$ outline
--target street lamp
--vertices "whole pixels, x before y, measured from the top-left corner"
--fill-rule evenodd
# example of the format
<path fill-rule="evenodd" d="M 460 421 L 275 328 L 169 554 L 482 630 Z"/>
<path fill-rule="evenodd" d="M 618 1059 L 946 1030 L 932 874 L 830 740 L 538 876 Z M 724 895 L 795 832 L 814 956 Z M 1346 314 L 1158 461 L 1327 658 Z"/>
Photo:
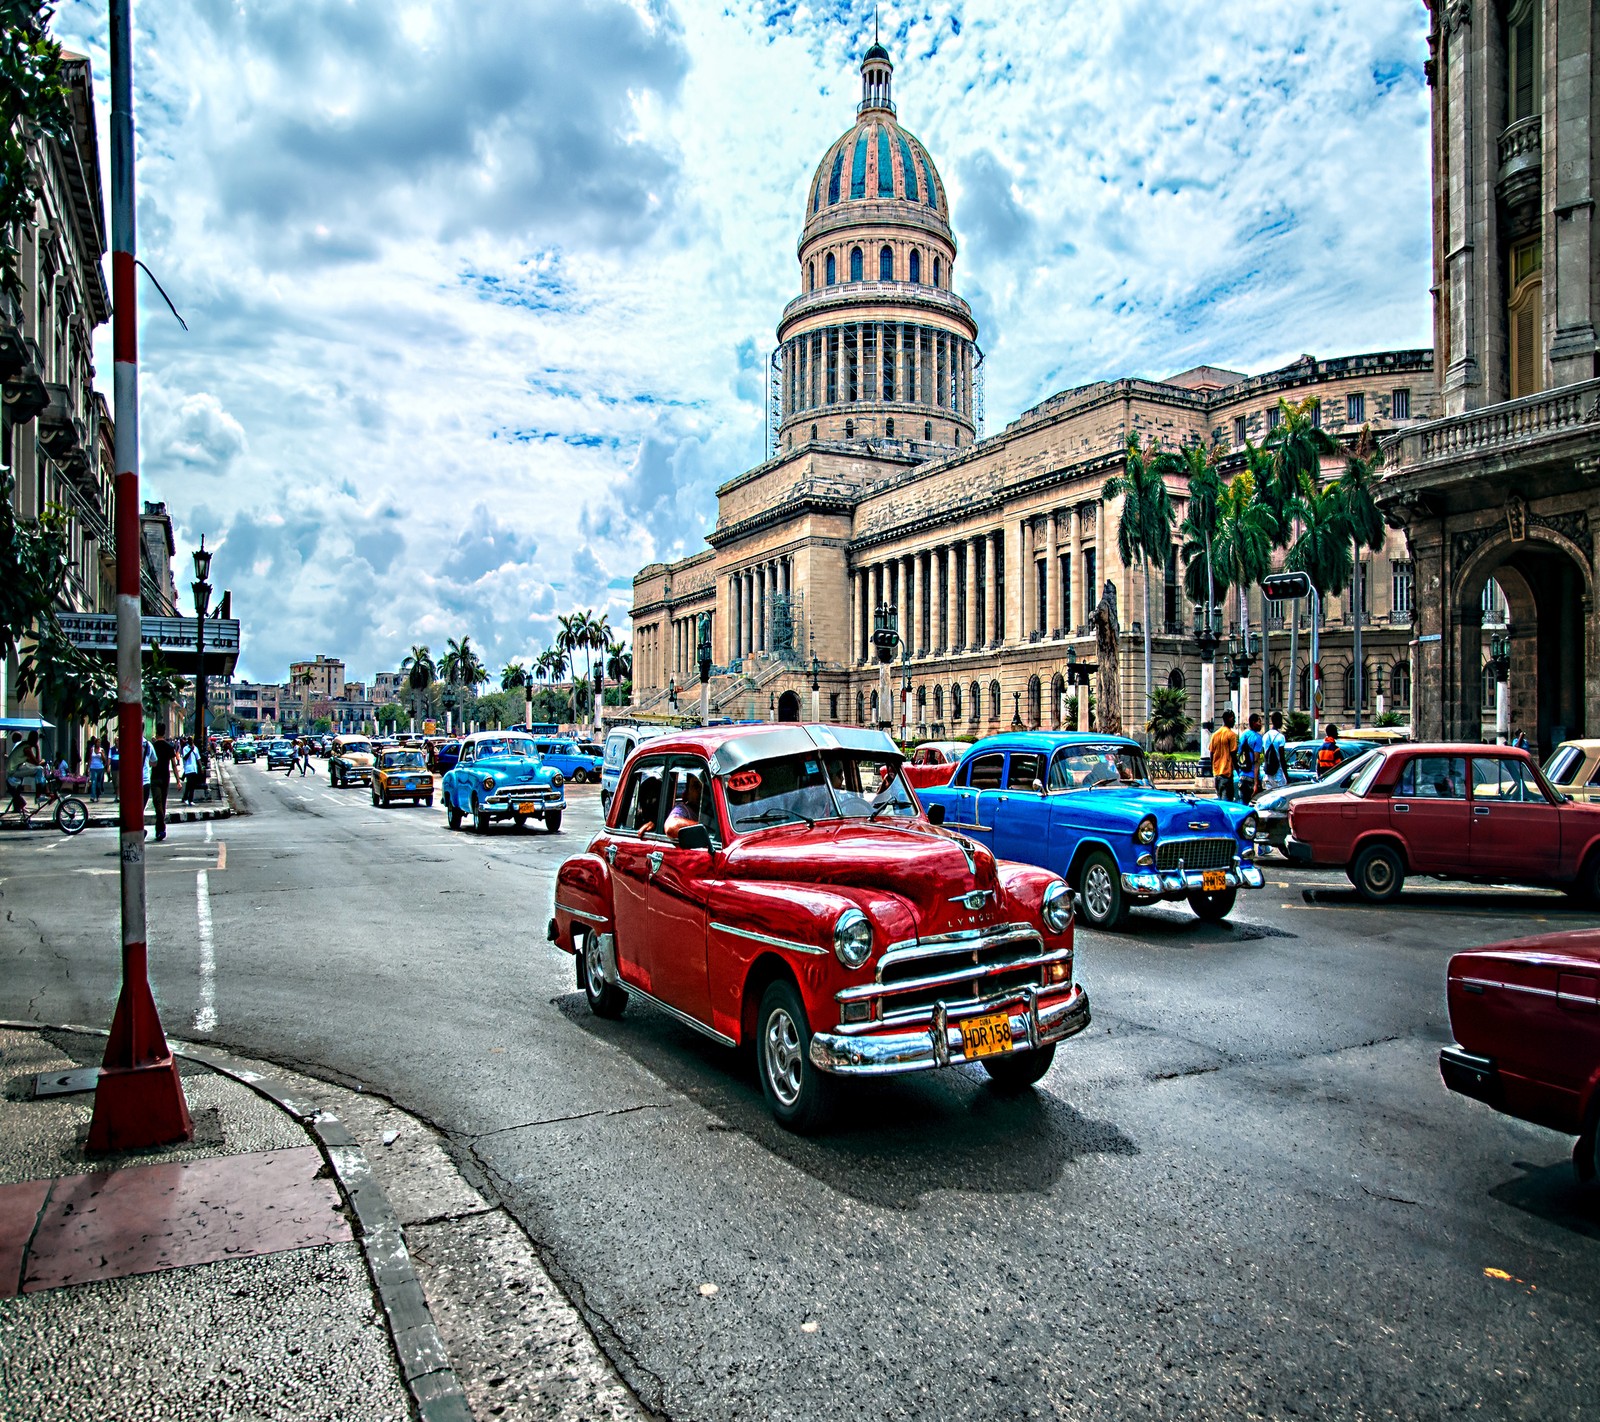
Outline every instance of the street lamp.
<path fill-rule="evenodd" d="M 677 691 L 675 683 L 675 674 L 669 675 L 668 698 L 669 704 L 674 714 L 678 711 L 678 700 Z"/>
<path fill-rule="evenodd" d="M 697 620 L 697 658 L 700 687 L 700 723 L 705 726 L 709 718 L 709 685 L 713 669 L 711 635 L 711 616 L 707 613 L 700 613 Z"/>
<path fill-rule="evenodd" d="M 769 720 L 776 721 L 776 693 L 774 691 L 769 694 Z"/>
<path fill-rule="evenodd" d="M 1487 663 L 1487 668 L 1493 676 L 1496 684 L 1496 742 L 1503 745 L 1509 743 L 1509 677 L 1512 631 L 1509 624 L 1503 632 L 1492 635 L 1490 641 L 1490 657 Z"/>
<path fill-rule="evenodd" d="M 1201 716 L 1200 753 L 1203 763 L 1208 757 L 1210 738 L 1215 728 L 1215 653 L 1220 637 L 1220 612 L 1208 603 L 1204 608 L 1197 604 L 1194 609 L 1193 634 L 1199 651 L 1201 666 Z"/>
<path fill-rule="evenodd" d="M 1079 662 L 1076 649 L 1069 646 L 1066 654 L 1067 672 L 1067 685 L 1079 688 L 1075 695 L 1077 708 L 1074 729 L 1081 732 L 1087 730 L 1089 691 L 1093 674 L 1098 671 L 1098 662 Z"/>
<path fill-rule="evenodd" d="M 813 723 L 820 722 L 820 675 L 821 665 L 814 649 L 814 633 L 812 638 L 813 648 L 813 654 L 811 660 L 811 668 L 812 718 Z"/>
<path fill-rule="evenodd" d="M 192 585 L 197 622 L 196 687 L 196 742 L 200 768 L 200 782 L 202 787 L 208 787 L 207 695 L 204 667 L 204 633 L 212 586 L 208 580 L 212 553 L 205 548 L 203 534 L 199 546 L 192 554 L 196 580 Z"/>
<path fill-rule="evenodd" d="M 1014 712 L 1011 724 L 1011 730 L 1018 731 L 1025 729 L 1020 714 L 1020 691 L 1014 691 Z"/>
<path fill-rule="evenodd" d="M 879 604 L 874 612 L 873 647 L 880 666 L 879 717 L 892 725 L 892 716 L 887 713 L 890 702 L 890 667 L 893 661 L 895 646 L 904 644 L 898 632 L 898 610 L 894 604 Z M 906 715 L 909 709 L 909 663 L 907 659 L 905 670 Z"/>
<path fill-rule="evenodd" d="M 1259 632 L 1252 632 L 1245 636 L 1235 632 L 1228 637 L 1228 650 L 1229 658 L 1228 681 L 1230 692 L 1239 692 L 1242 688 L 1245 694 L 1239 710 L 1241 720 L 1248 721 L 1248 690 L 1250 673 L 1261 652 L 1261 638 Z"/>

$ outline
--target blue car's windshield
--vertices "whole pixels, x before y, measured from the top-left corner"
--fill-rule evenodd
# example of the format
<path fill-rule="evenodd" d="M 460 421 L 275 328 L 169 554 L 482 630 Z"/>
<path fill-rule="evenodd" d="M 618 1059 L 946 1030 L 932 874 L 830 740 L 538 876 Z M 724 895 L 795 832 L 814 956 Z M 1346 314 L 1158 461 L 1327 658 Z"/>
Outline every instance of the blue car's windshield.
<path fill-rule="evenodd" d="M 1148 782 L 1143 752 L 1136 747 L 1108 743 L 1072 745 L 1057 751 L 1050 764 L 1048 786 L 1050 793 L 1089 788 L 1124 785 L 1142 785 Z"/>
<path fill-rule="evenodd" d="M 476 757 L 480 760 L 492 757 L 531 757 L 535 754 L 534 745 L 531 739 L 519 737 L 506 737 L 483 740 L 477 743 Z"/>

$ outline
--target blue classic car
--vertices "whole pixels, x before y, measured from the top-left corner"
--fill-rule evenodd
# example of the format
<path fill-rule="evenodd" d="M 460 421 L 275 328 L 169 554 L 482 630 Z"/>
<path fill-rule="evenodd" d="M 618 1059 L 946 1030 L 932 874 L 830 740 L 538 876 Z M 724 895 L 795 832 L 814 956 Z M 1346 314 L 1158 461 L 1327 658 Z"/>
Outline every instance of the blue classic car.
<path fill-rule="evenodd" d="M 603 756 L 584 752 L 574 738 L 540 737 L 535 742 L 544 764 L 557 770 L 568 779 L 582 782 L 599 780 L 603 765 Z"/>
<path fill-rule="evenodd" d="M 563 774 L 542 762 L 531 737 L 509 732 L 481 732 L 462 739 L 458 761 L 443 777 L 442 792 L 450 829 L 458 829 L 464 817 L 470 815 L 478 832 L 485 832 L 495 819 L 511 818 L 520 830 L 531 817 L 541 819 L 547 832 L 558 832 L 565 806 Z"/>
<path fill-rule="evenodd" d="M 988 737 L 969 748 L 949 784 L 917 791 L 930 816 L 988 846 L 997 857 L 1051 868 L 1077 890 L 1087 922 L 1102 929 L 1122 926 L 1130 909 L 1166 899 L 1185 899 L 1202 920 L 1221 920 L 1232 910 L 1239 886 L 1261 889 L 1264 877 L 1253 862 L 1256 819 L 1249 806 L 1154 788 L 1148 780 L 1143 752 L 1132 739 L 1080 733 L 1015 732 Z"/>

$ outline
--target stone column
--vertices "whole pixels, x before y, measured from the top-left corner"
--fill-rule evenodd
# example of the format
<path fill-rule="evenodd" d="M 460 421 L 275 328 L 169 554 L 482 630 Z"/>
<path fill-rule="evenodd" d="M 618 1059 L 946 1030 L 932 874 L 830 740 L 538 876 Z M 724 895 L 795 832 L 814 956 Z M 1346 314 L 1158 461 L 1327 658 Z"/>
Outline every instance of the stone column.
<path fill-rule="evenodd" d="M 963 649 L 974 649 L 978 644 L 978 628 L 977 569 L 979 537 L 968 537 L 965 541 L 965 614 L 961 637 Z"/>
<path fill-rule="evenodd" d="M 1047 531 L 1045 573 L 1045 626 L 1042 630 L 1047 637 L 1056 630 L 1059 619 L 1059 594 L 1057 590 L 1059 574 L 1057 532 L 1057 513 L 1052 508 L 1047 514 Z"/>
<path fill-rule="evenodd" d="M 959 626 L 959 596 L 957 547 L 954 543 L 945 545 L 943 552 L 943 561 L 945 615 L 942 642 L 946 652 L 953 651 L 960 639 Z"/>
<path fill-rule="evenodd" d="M 757 634 L 756 603 L 756 575 L 753 567 L 745 571 L 745 631 L 744 640 L 746 657 L 752 654 L 758 649 Z"/>
<path fill-rule="evenodd" d="M 1066 591 L 1066 617 L 1068 634 L 1072 635 L 1078 626 L 1087 620 L 1083 607 L 1082 587 L 1083 571 L 1081 521 L 1078 508 L 1074 507 L 1069 512 L 1069 570 L 1070 578 Z"/>
<path fill-rule="evenodd" d="M 1004 535 L 1002 530 L 994 530 L 984 535 L 985 597 L 984 601 L 985 615 L 984 637 L 987 645 L 997 645 L 999 641 L 999 619 L 1001 603 L 998 586 L 997 567 L 997 554 L 1002 547 Z"/>
<path fill-rule="evenodd" d="M 1007 642 L 1026 641 L 1025 632 L 1025 560 L 1028 556 L 1025 521 L 1013 517 L 1011 525 L 1004 531 L 1006 587 L 1004 627 L 1004 637 Z"/>

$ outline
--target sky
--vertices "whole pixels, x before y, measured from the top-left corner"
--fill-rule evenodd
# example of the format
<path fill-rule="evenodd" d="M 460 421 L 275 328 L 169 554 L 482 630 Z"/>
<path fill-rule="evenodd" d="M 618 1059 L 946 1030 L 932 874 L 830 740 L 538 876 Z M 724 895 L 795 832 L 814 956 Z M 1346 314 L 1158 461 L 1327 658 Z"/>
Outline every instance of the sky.
<path fill-rule="evenodd" d="M 764 373 L 781 307 L 800 290 L 795 248 L 814 165 L 853 120 L 873 6 L 764 0 L 432 0 L 144 0 L 134 10 L 139 251 L 188 324 L 183 331 L 147 282 L 140 291 L 143 496 L 167 502 L 182 555 L 203 535 L 244 626 L 240 676 L 279 682 L 292 658 L 342 656 L 352 679 L 395 667 L 411 646 L 469 635 L 494 672 L 551 644 L 558 615 L 584 607 L 627 638 L 632 576 L 643 563 L 697 551 L 716 516 L 715 487 L 762 458 Z M 1098 379 L 1165 376 L 1202 362 L 1255 373 L 1297 358 L 1425 346 L 1431 338 L 1426 12 L 1420 0 L 1058 0 L 1041 7 L 991 3 L 881 7 L 901 122 L 926 143 L 947 185 L 960 252 L 954 282 L 979 319 L 990 433 L 1054 392 Z M 54 30 L 68 48 L 91 56 L 106 146 L 109 93 L 104 0 L 61 0 Z M 111 389 L 110 327 L 97 342 L 98 384 Z"/>

